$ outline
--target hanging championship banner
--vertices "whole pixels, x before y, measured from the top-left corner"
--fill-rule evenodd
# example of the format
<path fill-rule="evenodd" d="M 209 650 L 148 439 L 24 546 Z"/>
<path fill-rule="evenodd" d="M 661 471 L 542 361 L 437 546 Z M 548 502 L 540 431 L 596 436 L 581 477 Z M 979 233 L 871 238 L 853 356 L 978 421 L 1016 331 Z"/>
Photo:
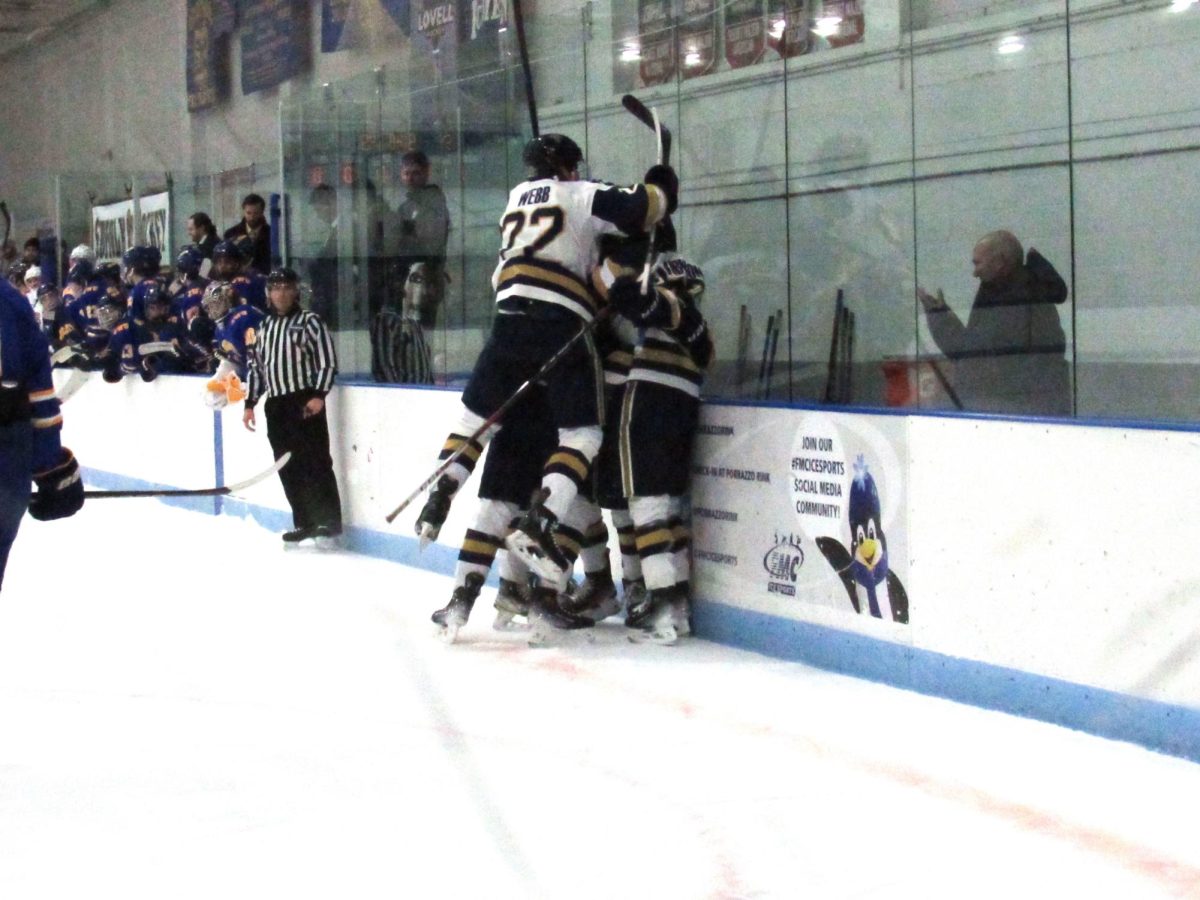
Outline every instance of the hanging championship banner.
<path fill-rule="evenodd" d="M 860 42 L 865 38 L 865 17 L 861 0 L 816 0 L 814 18 L 816 25 L 816 33 L 824 37 L 832 49 Z"/>
<path fill-rule="evenodd" d="M 135 232 L 133 201 L 131 199 L 92 207 L 92 246 L 97 258 L 97 262 L 119 262 L 125 249 L 133 245 Z"/>
<path fill-rule="evenodd" d="M 411 15 L 409 0 L 322 0 L 321 13 L 321 53 L 399 44 L 410 31 Z"/>
<path fill-rule="evenodd" d="M 170 239 L 170 193 L 166 191 L 143 197 L 138 201 L 139 223 L 136 228 L 136 244 L 155 247 L 160 250 L 164 259 L 170 259 L 171 253 L 169 245 Z"/>
<path fill-rule="evenodd" d="M 810 37 L 809 6 L 808 0 L 768 0 L 768 45 L 784 58 L 794 57 L 809 52 L 811 45 Z"/>
<path fill-rule="evenodd" d="M 243 94 L 249 94 L 276 86 L 305 70 L 309 62 L 308 6 L 304 0 L 241 0 L 241 24 L 243 31 L 241 42 L 242 69 L 241 82 Z"/>
<path fill-rule="evenodd" d="M 667 83 L 674 77 L 676 69 L 675 34 L 671 0 L 638 0 L 638 19 L 640 54 L 640 73 L 643 84 L 647 86 Z"/>
<path fill-rule="evenodd" d="M 187 103 L 190 112 L 208 108 L 228 99 L 230 91 L 230 62 L 229 55 L 230 37 L 236 24 L 236 14 L 232 0 L 188 0 L 185 71 L 186 75 Z"/>
<path fill-rule="evenodd" d="M 679 27 L 679 43 L 683 60 L 682 73 L 685 80 L 710 73 L 715 68 L 716 58 L 717 31 L 716 0 L 684 0 L 684 15 Z"/>
<path fill-rule="evenodd" d="M 725 10 L 724 42 L 725 46 L 725 58 L 732 68 L 739 68 L 754 64 L 761 60 L 765 51 L 767 29 L 764 0 L 730 0 Z"/>
<path fill-rule="evenodd" d="M 415 0 L 412 7 L 412 32 L 415 46 L 432 56 L 435 67 L 443 79 L 453 78 L 457 72 L 458 18 L 457 0 Z"/>

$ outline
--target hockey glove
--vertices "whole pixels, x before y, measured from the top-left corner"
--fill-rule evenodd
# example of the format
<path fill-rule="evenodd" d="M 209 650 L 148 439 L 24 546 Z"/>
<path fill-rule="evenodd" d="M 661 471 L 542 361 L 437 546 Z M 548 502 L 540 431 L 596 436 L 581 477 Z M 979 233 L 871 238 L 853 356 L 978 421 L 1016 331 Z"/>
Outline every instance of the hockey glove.
<path fill-rule="evenodd" d="M 158 374 L 157 361 L 152 357 L 144 357 L 141 362 L 140 371 L 139 373 L 142 380 L 148 383 L 154 381 Z"/>
<path fill-rule="evenodd" d="M 30 501 L 29 512 L 35 519 L 46 521 L 71 516 L 82 507 L 84 500 L 84 489 L 77 461 L 71 451 L 63 447 L 60 462 L 50 469 L 34 475 L 37 491 Z"/>
<path fill-rule="evenodd" d="M 647 171 L 643 179 L 644 183 L 648 185 L 654 185 L 662 190 L 666 195 L 668 203 L 667 214 L 672 214 L 676 211 L 678 204 L 679 180 L 673 168 L 668 165 L 656 164 Z"/>
<path fill-rule="evenodd" d="M 683 305 L 678 327 L 673 330 L 673 334 L 688 351 L 694 362 L 701 368 L 706 368 L 711 359 L 713 348 L 707 325 L 703 317 L 694 305 L 688 303 Z"/>

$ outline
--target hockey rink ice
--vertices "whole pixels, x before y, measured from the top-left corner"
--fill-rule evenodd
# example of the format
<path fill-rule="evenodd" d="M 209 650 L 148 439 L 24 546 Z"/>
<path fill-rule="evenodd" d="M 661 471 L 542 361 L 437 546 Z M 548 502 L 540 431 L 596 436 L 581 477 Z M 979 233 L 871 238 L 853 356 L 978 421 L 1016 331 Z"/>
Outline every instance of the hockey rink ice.
<path fill-rule="evenodd" d="M 1200 896 L 1200 766 L 1144 749 L 694 640 L 672 647 L 632 645 L 614 621 L 599 628 L 594 641 L 531 650 L 520 635 L 493 633 L 489 587 L 454 647 L 437 641 L 427 617 L 449 597 L 450 579 L 347 553 L 281 549 L 279 537 L 245 520 L 202 515 L 144 500 L 92 501 L 72 520 L 22 524 L 0 600 L 0 898 L 258 898 L 873 898 L 1155 898 Z"/>

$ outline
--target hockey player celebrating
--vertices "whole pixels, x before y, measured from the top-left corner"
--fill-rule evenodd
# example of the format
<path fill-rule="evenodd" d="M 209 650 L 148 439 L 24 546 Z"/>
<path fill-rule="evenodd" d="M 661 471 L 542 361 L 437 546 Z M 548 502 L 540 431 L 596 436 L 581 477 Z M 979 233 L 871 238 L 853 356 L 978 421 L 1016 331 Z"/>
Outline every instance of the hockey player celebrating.
<path fill-rule="evenodd" d="M 503 242 L 493 279 L 498 314 L 463 396 L 464 415 L 442 449 L 443 460 L 465 445 L 466 449 L 435 486 L 417 521 L 418 534 L 441 527 L 453 496 L 472 471 L 493 430 L 471 437 L 517 388 L 571 341 L 571 346 L 541 388 L 558 436 L 558 445 L 545 464 L 539 499 L 505 542 L 539 575 L 553 583 L 566 580 L 570 564 L 558 537 L 564 527 L 573 527 L 567 518 L 601 443 L 602 375 L 590 333 L 579 340 L 580 331 L 594 319 L 597 307 L 585 281 L 598 259 L 598 238 L 605 233 L 639 234 L 653 227 L 677 205 L 678 181 L 670 166 L 652 166 L 641 183 L 624 189 L 578 178 L 583 153 L 574 141 L 562 134 L 544 134 L 528 142 L 522 156 L 532 175 L 512 190 L 500 224 Z"/>
<path fill-rule="evenodd" d="M 687 539 L 681 517 L 682 499 L 687 493 L 691 453 L 699 416 L 701 385 L 713 352 L 712 340 L 698 305 L 705 286 L 701 269 L 675 254 L 664 254 L 655 265 L 650 295 L 643 295 L 637 279 L 623 275 L 612 282 L 607 295 L 614 309 L 638 327 L 639 339 L 634 349 L 620 415 L 621 429 L 619 445 L 622 486 L 634 527 L 634 539 L 646 591 L 627 606 L 626 624 L 632 639 L 668 643 L 689 632 Z"/>
<path fill-rule="evenodd" d="M 0 583 L 1 587 L 7 560 L 26 508 L 35 519 L 48 520 L 74 515 L 85 502 L 78 464 L 70 451 L 59 444 L 62 419 L 52 380 L 46 342 L 39 331 L 28 301 L 7 283 L 0 282 Z M 31 481 L 37 485 L 37 493 L 31 497 Z"/>

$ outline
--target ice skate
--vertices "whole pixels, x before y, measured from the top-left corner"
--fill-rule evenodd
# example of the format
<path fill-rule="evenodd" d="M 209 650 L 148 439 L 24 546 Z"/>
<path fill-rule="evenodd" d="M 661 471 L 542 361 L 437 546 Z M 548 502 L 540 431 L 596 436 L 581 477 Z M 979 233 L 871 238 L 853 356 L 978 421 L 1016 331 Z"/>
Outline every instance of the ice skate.
<path fill-rule="evenodd" d="M 453 497 L 458 487 L 458 482 L 447 475 L 443 475 L 431 491 L 416 521 L 415 529 L 420 539 L 420 549 L 423 550 L 426 546 L 437 538 L 448 514 Z"/>
<path fill-rule="evenodd" d="M 547 582 L 556 582 L 570 569 L 570 565 L 555 540 L 554 531 L 557 525 L 557 518 L 542 505 L 549 494 L 545 488 L 535 494 L 529 510 L 522 516 L 516 527 L 505 539 L 506 547 L 521 559 L 530 570 Z"/>
<path fill-rule="evenodd" d="M 453 591 L 451 599 L 447 606 L 433 613 L 431 619 L 438 628 L 438 636 L 447 643 L 454 643 L 459 630 L 468 620 L 471 610 L 483 584 L 484 577 L 476 572 L 466 575 L 464 583 Z"/>
<path fill-rule="evenodd" d="M 296 545 L 305 540 L 314 536 L 314 530 L 309 527 L 299 527 L 282 534 L 282 540 L 285 545 L 285 549 Z"/>
<path fill-rule="evenodd" d="M 683 637 L 692 634 L 691 619 L 691 605 L 686 585 L 681 584 L 676 586 L 676 591 L 671 603 L 674 626 L 678 636 Z"/>
<path fill-rule="evenodd" d="M 581 585 L 573 592 L 564 592 L 560 597 L 558 603 L 561 610 L 570 614 L 584 617 L 598 623 L 620 611 L 620 603 L 617 597 L 616 588 L 608 572 L 587 575 Z"/>
<path fill-rule="evenodd" d="M 588 618 L 572 615 L 558 608 L 557 601 L 557 592 L 554 588 L 539 586 L 532 589 L 529 608 L 530 646 L 541 646 L 562 641 L 566 634 L 583 632 L 586 640 L 593 640 L 593 635 L 590 629 L 596 624 Z"/>
<path fill-rule="evenodd" d="M 519 616 L 527 620 L 529 612 L 528 588 L 508 579 L 501 578 L 498 592 L 494 604 L 496 612 L 493 628 L 498 631 L 517 631 L 528 630 L 529 626 L 528 621 L 521 623 L 514 621 Z"/>
<path fill-rule="evenodd" d="M 678 632 L 676 628 L 674 603 L 675 595 L 674 589 L 651 589 L 628 608 L 626 620 L 627 632 L 630 640 L 636 643 L 654 643 L 664 645 L 673 645 L 678 640 Z"/>

